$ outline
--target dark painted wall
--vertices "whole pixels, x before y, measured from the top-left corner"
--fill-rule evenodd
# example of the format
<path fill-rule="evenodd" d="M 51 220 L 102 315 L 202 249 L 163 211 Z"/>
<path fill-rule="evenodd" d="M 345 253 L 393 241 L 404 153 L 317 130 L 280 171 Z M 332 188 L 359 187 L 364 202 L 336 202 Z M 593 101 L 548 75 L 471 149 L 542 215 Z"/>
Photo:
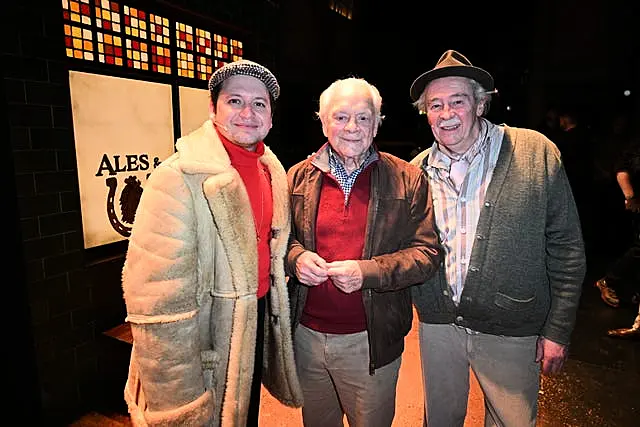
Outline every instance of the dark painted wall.
<path fill-rule="evenodd" d="M 637 24 L 637 15 L 632 8 L 634 2 L 626 0 L 595 1 L 564 0 L 560 1 L 542 0 L 534 10 L 536 25 L 532 30 L 533 37 L 528 93 L 529 101 L 528 122 L 540 119 L 549 105 L 563 106 L 567 105 L 580 111 L 584 120 L 596 130 L 600 130 L 615 112 L 634 110 L 637 115 L 640 97 L 640 28 Z M 631 91 L 630 98 L 623 95 L 625 88 Z"/>
<path fill-rule="evenodd" d="M 455 49 L 466 55 L 473 64 L 486 69 L 494 76 L 499 93 L 494 97 L 490 118 L 516 126 L 534 126 L 540 121 L 549 105 L 571 104 L 584 111 L 592 122 L 605 121 L 613 110 L 639 105 L 640 93 L 640 29 L 632 8 L 634 2 L 627 0 L 544 0 L 519 4 L 506 4 L 498 6 L 497 2 L 464 2 L 454 3 L 373 0 L 366 2 L 367 21 L 360 24 L 365 34 L 361 41 L 367 44 L 364 60 L 373 82 L 377 84 L 383 96 L 387 118 L 380 131 L 379 139 L 432 141 L 431 133 L 425 122 L 410 105 L 408 91 L 413 80 L 423 72 L 432 68 L 441 54 L 448 49 Z M 624 88 L 632 90 L 632 97 L 624 98 L 622 94 Z"/>

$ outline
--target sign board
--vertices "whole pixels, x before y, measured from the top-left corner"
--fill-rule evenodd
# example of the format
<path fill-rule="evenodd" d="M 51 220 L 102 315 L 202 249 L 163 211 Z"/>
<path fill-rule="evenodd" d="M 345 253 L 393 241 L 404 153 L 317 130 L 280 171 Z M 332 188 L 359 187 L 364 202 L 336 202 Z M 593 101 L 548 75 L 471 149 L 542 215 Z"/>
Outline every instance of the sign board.
<path fill-rule="evenodd" d="M 209 118 L 209 103 L 210 98 L 209 91 L 205 89 L 199 89 L 179 86 L 179 94 L 181 135 L 184 136 L 197 129 Z"/>
<path fill-rule="evenodd" d="M 122 240 L 129 237 L 135 216 L 135 212 L 148 175 L 165 159 L 174 153 L 174 131 L 171 86 L 166 84 L 114 77 L 82 72 L 70 71 L 69 77 L 83 228 L 84 248 L 90 248 Z"/>

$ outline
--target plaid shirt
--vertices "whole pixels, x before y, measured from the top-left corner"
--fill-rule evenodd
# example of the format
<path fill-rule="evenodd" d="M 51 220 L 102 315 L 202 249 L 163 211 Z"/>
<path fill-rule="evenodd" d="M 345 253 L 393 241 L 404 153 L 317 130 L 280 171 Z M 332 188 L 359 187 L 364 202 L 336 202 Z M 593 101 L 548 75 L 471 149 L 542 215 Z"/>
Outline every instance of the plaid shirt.
<path fill-rule="evenodd" d="M 468 263 L 476 236 L 476 227 L 487 188 L 491 180 L 504 135 L 504 129 L 491 123 L 483 118 L 480 135 L 471 148 L 458 160 L 467 161 L 469 165 L 459 191 L 457 190 L 449 175 L 453 160 L 442 152 L 435 141 L 427 160 L 426 171 L 431 185 L 436 224 L 445 254 L 445 269 L 447 280 L 454 303 L 459 303 L 467 272 Z"/>
<path fill-rule="evenodd" d="M 369 152 L 364 162 L 355 170 L 350 174 L 348 174 L 343 164 L 330 146 L 328 146 L 329 160 L 329 166 L 331 175 L 336 179 L 344 194 L 344 200 L 345 206 L 347 205 L 350 193 L 354 183 L 361 171 L 367 166 L 377 159 L 375 151 L 372 147 L 369 148 Z"/>

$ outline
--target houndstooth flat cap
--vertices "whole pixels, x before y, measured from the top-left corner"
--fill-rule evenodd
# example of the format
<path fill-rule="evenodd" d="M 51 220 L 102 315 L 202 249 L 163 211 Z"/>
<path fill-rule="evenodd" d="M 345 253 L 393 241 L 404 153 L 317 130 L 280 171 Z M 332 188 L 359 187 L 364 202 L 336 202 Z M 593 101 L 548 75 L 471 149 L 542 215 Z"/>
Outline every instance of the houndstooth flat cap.
<path fill-rule="evenodd" d="M 213 73 L 209 80 L 208 87 L 210 91 L 225 80 L 235 75 L 244 75 L 253 77 L 259 79 L 265 86 L 270 93 L 274 101 L 279 97 L 280 91 L 279 85 L 274 75 L 265 67 L 257 63 L 243 59 L 225 65 Z"/>

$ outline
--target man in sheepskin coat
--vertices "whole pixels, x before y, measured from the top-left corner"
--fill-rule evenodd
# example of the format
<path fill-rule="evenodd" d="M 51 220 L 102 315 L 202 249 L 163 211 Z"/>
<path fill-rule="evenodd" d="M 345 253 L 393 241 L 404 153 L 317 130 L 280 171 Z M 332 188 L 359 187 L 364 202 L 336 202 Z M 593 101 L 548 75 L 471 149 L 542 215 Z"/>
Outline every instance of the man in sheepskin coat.
<path fill-rule="evenodd" d="M 225 65 L 211 76 L 208 87 L 211 93 L 210 118 L 198 129 L 177 141 L 176 153 L 163 162 L 149 177 L 138 208 L 123 272 L 124 297 L 134 340 L 125 395 L 133 425 L 141 426 L 257 426 L 261 383 L 286 406 L 301 407 L 302 397 L 294 361 L 283 259 L 290 231 L 290 217 L 286 174 L 280 162 L 263 141 L 272 126 L 272 104 L 279 95 L 279 86 L 271 71 L 258 64 L 244 60 Z"/>

